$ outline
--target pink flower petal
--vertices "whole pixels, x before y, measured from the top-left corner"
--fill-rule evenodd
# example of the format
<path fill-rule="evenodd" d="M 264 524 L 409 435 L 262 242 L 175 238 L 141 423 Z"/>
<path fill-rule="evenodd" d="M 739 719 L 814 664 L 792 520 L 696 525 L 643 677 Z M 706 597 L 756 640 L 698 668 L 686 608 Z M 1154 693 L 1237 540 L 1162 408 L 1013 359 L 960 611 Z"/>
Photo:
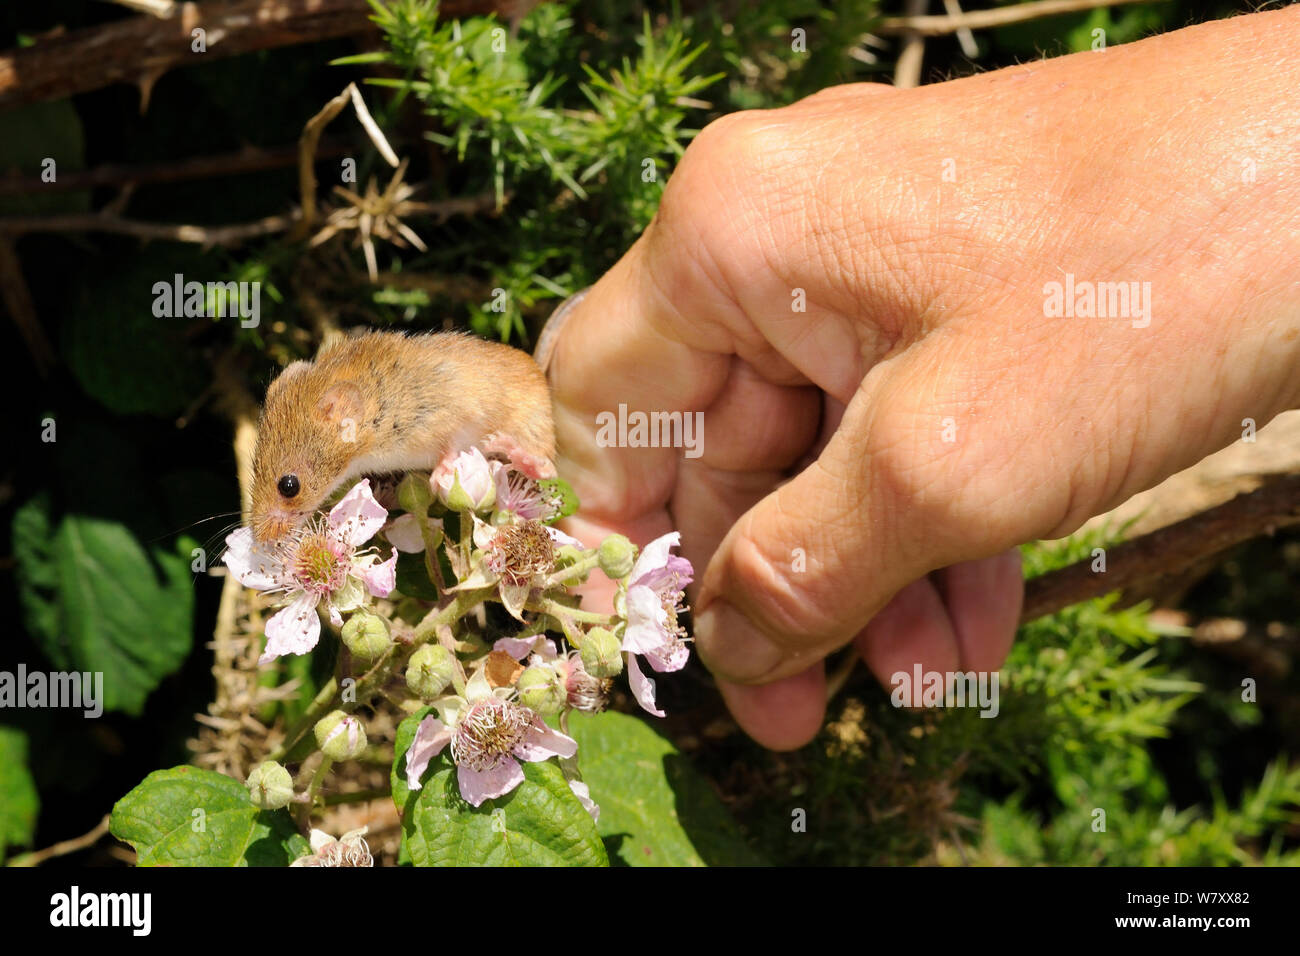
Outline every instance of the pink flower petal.
<path fill-rule="evenodd" d="M 397 551 L 404 553 L 419 553 L 424 551 L 425 546 L 419 522 L 415 515 L 409 514 L 403 514 L 391 522 L 384 530 L 385 536 Z"/>
<path fill-rule="evenodd" d="M 655 683 L 652 679 L 645 677 L 640 668 L 635 655 L 627 654 L 627 669 L 629 680 L 629 686 L 641 707 L 649 713 L 658 717 L 664 717 L 666 713 L 657 709 L 655 703 Z"/>
<path fill-rule="evenodd" d="M 310 652 L 317 644 L 321 627 L 316 608 L 319 599 L 317 595 L 303 592 L 298 598 L 267 621 L 265 628 L 267 639 L 266 648 L 258 663 L 265 664 L 278 657 L 287 654 L 301 655 Z"/>
<path fill-rule="evenodd" d="M 386 597 L 395 588 L 395 571 L 398 554 L 395 549 L 387 561 L 374 563 L 361 569 L 361 577 L 367 589 L 374 597 Z"/>
<path fill-rule="evenodd" d="M 526 732 L 524 737 L 513 749 L 515 756 L 522 760 L 533 762 L 545 760 L 552 756 L 566 758 L 574 756 L 577 751 L 577 741 L 549 727 L 539 717 L 534 719 L 532 727 Z"/>
<path fill-rule="evenodd" d="M 645 654 L 645 659 L 655 671 L 663 673 L 679 671 L 685 666 L 689 659 L 689 649 L 685 643 L 676 641 Z"/>
<path fill-rule="evenodd" d="M 503 652 L 520 661 L 524 660 L 532 651 L 541 635 L 534 635 L 526 638 L 499 638 L 493 645 L 493 650 Z"/>
<path fill-rule="evenodd" d="M 432 489 L 444 504 L 457 481 L 469 500 L 476 503 L 488 501 L 490 491 L 494 497 L 496 484 L 492 466 L 479 449 L 475 447 L 461 453 L 444 467 L 440 467 L 431 477 Z"/>
<path fill-rule="evenodd" d="M 241 584 L 257 590 L 268 590 L 280 586 L 279 576 L 282 572 L 282 564 L 274 554 L 258 545 L 250 528 L 241 527 L 226 537 L 227 548 L 222 560 Z"/>
<path fill-rule="evenodd" d="M 430 715 L 424 718 L 417 728 L 416 734 L 406 754 L 406 773 L 408 789 L 417 790 L 422 788 L 421 779 L 433 757 L 437 756 L 451 740 L 452 733 L 436 716 Z"/>
<path fill-rule="evenodd" d="M 359 546 L 380 531 L 387 519 L 387 512 L 373 497 L 368 478 L 357 483 L 329 513 L 329 524 L 339 538 L 352 547 Z"/>
<path fill-rule="evenodd" d="M 500 797 L 510 792 L 525 780 L 521 765 L 512 757 L 505 757 L 492 768 L 482 771 L 476 771 L 466 766 L 459 766 L 458 771 L 458 785 L 461 795 L 467 802 L 476 807 L 481 805 L 485 800 Z"/>

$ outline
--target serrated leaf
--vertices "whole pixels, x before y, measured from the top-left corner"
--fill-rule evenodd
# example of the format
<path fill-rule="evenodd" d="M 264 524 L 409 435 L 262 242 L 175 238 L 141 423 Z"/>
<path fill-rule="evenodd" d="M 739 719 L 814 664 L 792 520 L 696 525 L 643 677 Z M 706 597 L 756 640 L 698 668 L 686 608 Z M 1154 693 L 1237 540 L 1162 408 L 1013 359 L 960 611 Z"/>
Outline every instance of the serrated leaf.
<path fill-rule="evenodd" d="M 39 796 L 33 779 L 27 767 L 27 739 L 25 734 L 15 728 L 0 726 L 0 859 L 4 856 L 7 846 L 29 845 L 33 837 L 39 809 Z"/>
<path fill-rule="evenodd" d="M 422 790 L 410 791 L 405 780 L 405 756 L 419 724 L 431 709 L 426 707 L 403 721 L 398 730 L 391 778 L 394 801 L 403 815 L 403 857 L 417 866 L 606 866 L 609 861 L 591 818 L 573 794 L 559 767 L 552 761 L 523 764 L 525 780 L 511 793 L 473 808 L 460 797 L 455 770 L 445 753 L 432 762 L 424 777 Z"/>
<path fill-rule="evenodd" d="M 610 853 L 629 866 L 762 865 L 765 861 L 747 845 L 738 827 L 709 784 L 670 743 L 640 719 L 609 711 L 599 715 L 573 714 L 570 725 L 571 735 L 579 741 L 579 766 L 592 798 L 601 807 L 598 829 Z"/>
<path fill-rule="evenodd" d="M 285 866 L 311 851 L 308 842 L 297 830 L 286 811 L 262 811 L 250 803 L 245 785 L 224 775 L 194 767 L 182 766 L 152 773 L 113 807 L 110 824 L 111 834 L 136 848 L 138 866 Z"/>
<path fill-rule="evenodd" d="M 28 502 L 16 513 L 13 528 L 19 590 L 29 631 L 57 669 L 104 673 L 104 709 L 139 714 L 146 698 L 162 678 L 176 670 L 191 650 L 193 590 L 187 542 L 180 543 L 181 553 L 171 554 L 157 549 L 148 554 L 123 524 L 79 515 L 64 516 L 53 531 L 47 500 L 42 496 Z"/>

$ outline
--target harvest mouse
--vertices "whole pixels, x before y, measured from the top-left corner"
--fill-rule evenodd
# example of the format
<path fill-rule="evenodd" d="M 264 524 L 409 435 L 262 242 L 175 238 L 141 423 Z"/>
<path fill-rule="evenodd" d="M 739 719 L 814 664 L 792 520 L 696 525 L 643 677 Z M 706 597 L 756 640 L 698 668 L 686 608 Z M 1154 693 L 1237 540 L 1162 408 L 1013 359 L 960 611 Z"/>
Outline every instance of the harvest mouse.
<path fill-rule="evenodd" d="M 368 474 L 444 468 L 457 454 L 473 446 L 509 459 L 515 468 L 534 478 L 554 477 L 555 440 L 549 391 L 544 375 L 527 353 L 468 334 L 442 333 L 409 336 L 398 333 L 372 332 L 326 345 L 312 362 L 298 361 L 286 367 L 268 388 L 254 455 L 250 526 L 258 542 L 274 541 L 300 525 L 344 482 Z"/>

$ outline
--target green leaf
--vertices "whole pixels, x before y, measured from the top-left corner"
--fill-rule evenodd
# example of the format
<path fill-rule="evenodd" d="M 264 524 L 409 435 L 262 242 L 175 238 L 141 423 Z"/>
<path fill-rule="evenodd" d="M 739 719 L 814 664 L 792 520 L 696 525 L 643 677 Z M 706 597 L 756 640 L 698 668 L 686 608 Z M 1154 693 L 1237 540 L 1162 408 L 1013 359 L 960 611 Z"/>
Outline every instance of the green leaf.
<path fill-rule="evenodd" d="M 430 579 L 426 566 L 424 553 L 399 553 L 395 573 L 396 589 L 403 595 L 427 601 L 438 602 L 441 598 L 436 586 Z"/>
<path fill-rule="evenodd" d="M 85 516 L 67 515 L 54 527 L 45 495 L 24 503 L 15 516 L 13 529 L 20 597 L 30 632 L 58 670 L 103 672 L 104 708 L 139 715 L 149 693 L 184 661 L 192 645 L 193 588 L 187 540 L 178 543 L 179 553 L 147 552 L 123 524 Z"/>
<path fill-rule="evenodd" d="M 405 756 L 418 726 L 431 709 L 427 707 L 401 722 L 397 735 L 391 781 L 394 801 L 403 815 L 402 859 L 418 866 L 605 866 L 609 863 L 594 823 L 572 792 L 556 762 L 523 763 L 525 781 L 508 795 L 474 808 L 460 797 L 454 768 L 445 753 L 431 763 L 419 791 L 410 791 L 405 782 Z"/>
<path fill-rule="evenodd" d="M 762 865 L 765 861 L 746 844 L 738 827 L 707 781 L 667 741 L 640 719 L 609 711 L 598 716 L 574 714 L 569 728 L 579 743 L 579 766 L 592 798 L 601 808 L 598 829 L 612 857 L 616 855 L 626 865 L 643 866 Z"/>
<path fill-rule="evenodd" d="M 211 371 L 193 340 L 194 333 L 218 322 L 237 330 L 240 318 L 159 317 L 154 314 L 155 301 L 171 302 L 171 292 L 154 293 L 157 284 L 173 285 L 179 273 L 185 282 L 224 282 L 238 278 L 216 258 L 185 247 L 136 257 L 110 267 L 107 263 L 85 281 L 67 301 L 60 337 L 63 354 L 78 383 L 89 395 L 118 415 L 145 414 L 172 416 L 182 413 L 210 383 Z"/>
<path fill-rule="evenodd" d="M 0 114 L 0 172 L 20 172 L 29 177 L 55 178 L 46 188 L 24 194 L 0 198 L 0 215 L 33 215 L 84 212 L 90 208 L 90 190 L 63 191 L 57 187 L 61 177 L 84 169 L 84 132 L 80 118 L 71 101 L 65 100 L 29 104 Z"/>
<path fill-rule="evenodd" d="M 263 811 L 251 804 L 245 786 L 231 777 L 194 767 L 182 766 L 154 772 L 114 806 L 109 827 L 114 836 L 132 845 L 138 855 L 137 866 L 286 866 L 311 850 L 286 811 Z"/>
<path fill-rule="evenodd" d="M 579 499 L 571 486 L 563 478 L 544 479 L 537 483 L 544 494 L 553 495 L 559 498 L 560 504 L 558 512 L 549 519 L 547 523 L 552 523 L 576 513 L 580 506 Z"/>
<path fill-rule="evenodd" d="M 27 739 L 25 734 L 15 728 L 0 726 L 0 859 L 10 845 L 29 845 L 34 835 L 39 806 L 39 798 L 34 781 L 26 765 L 27 751 Z"/>

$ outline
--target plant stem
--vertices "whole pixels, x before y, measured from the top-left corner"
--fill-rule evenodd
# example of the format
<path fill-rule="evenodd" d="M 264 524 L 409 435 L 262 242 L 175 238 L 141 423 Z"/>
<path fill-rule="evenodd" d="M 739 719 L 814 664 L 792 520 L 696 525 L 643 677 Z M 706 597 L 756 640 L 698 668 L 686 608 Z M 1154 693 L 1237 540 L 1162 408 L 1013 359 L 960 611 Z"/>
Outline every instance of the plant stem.
<path fill-rule="evenodd" d="M 599 561 L 599 553 L 593 550 L 580 560 L 571 565 L 567 566 L 555 571 L 545 579 L 543 589 L 547 589 L 576 578 L 595 568 Z"/>
<path fill-rule="evenodd" d="M 552 599 L 543 597 L 538 601 L 530 601 L 524 605 L 527 610 L 546 614 L 559 620 L 567 617 L 572 620 L 612 627 L 621 619 L 614 615 L 599 614 L 564 605 Z"/>
<path fill-rule="evenodd" d="M 334 761 L 322 753 L 322 760 L 316 769 L 310 782 L 304 800 L 296 809 L 296 813 L 300 827 L 305 831 L 309 828 L 311 817 L 321 785 Z"/>

